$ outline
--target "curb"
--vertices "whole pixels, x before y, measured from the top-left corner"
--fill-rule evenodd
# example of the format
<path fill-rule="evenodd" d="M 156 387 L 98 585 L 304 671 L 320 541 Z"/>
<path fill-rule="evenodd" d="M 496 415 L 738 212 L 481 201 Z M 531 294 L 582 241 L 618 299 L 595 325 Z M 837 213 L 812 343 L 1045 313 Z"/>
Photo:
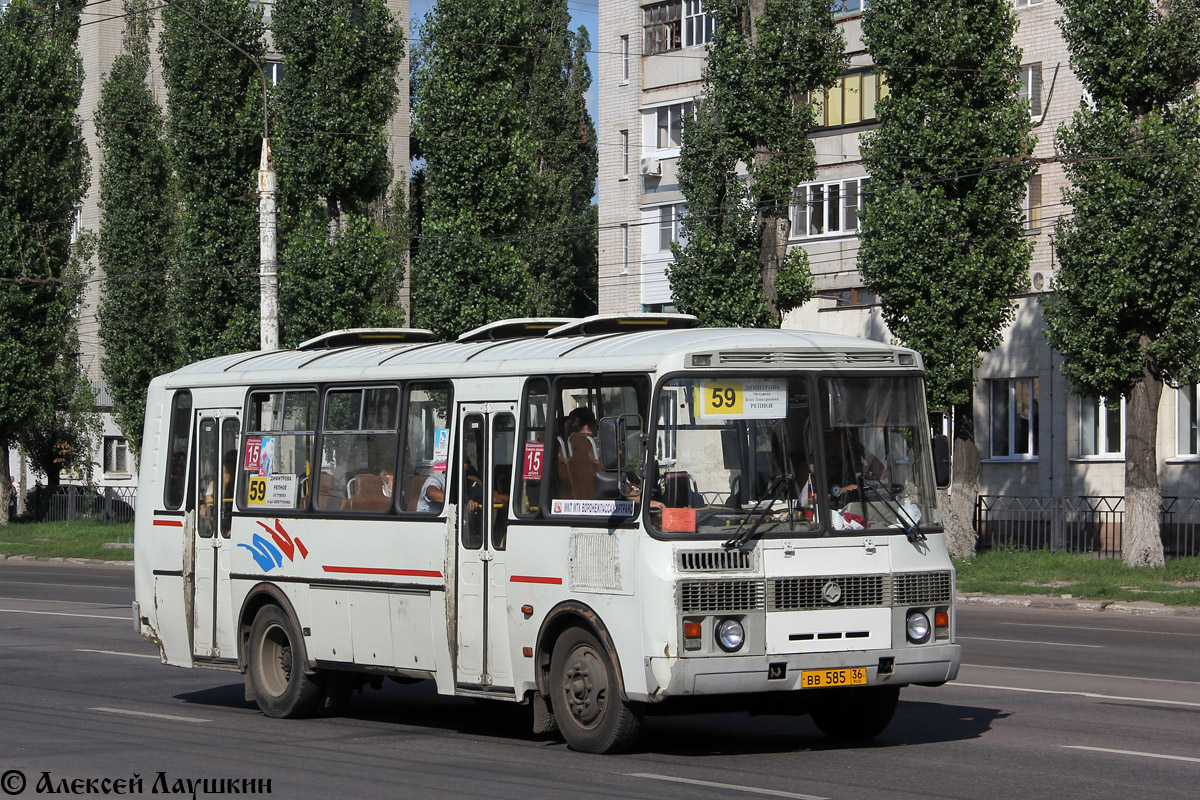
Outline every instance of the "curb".
<path fill-rule="evenodd" d="M 15 562 L 56 563 L 66 563 L 78 565 L 115 566 L 133 566 L 133 560 L 111 561 L 107 560 L 67 557 L 41 557 L 26 555 L 7 555 L 0 552 L 0 562 L 10 561 Z"/>
<path fill-rule="evenodd" d="M 963 595 L 956 595 L 956 602 L 961 605 L 977 605 L 997 607 L 1013 607 L 1104 612 L 1138 615 L 1200 617 L 1200 607 L 1188 606 L 1172 606 L 1149 602 L 1128 602 L 1081 600 L 1036 595 L 1026 596 L 1001 596 Z"/>

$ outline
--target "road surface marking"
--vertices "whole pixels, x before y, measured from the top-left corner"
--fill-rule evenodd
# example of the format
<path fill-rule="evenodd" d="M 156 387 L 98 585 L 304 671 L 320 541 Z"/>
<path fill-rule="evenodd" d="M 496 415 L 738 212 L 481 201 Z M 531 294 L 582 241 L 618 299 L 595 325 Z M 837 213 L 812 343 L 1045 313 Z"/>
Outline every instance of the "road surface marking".
<path fill-rule="evenodd" d="M 88 614 L 82 614 L 63 612 L 35 611 L 30 610 L 0 609 L 0 612 L 10 613 L 74 617 L 115 620 L 128 622 L 132 619 L 129 615 L 121 616 L 112 616 Z"/>
<path fill-rule="evenodd" d="M 1096 649 L 1106 649 L 1106 646 L 1096 645 L 1038 641 L 1018 640 L 980 637 L 958 636 L 956 640 L 968 640 L 1026 644 L 1056 646 Z"/>
<path fill-rule="evenodd" d="M 1041 694 L 1068 696 L 1075 696 L 1103 700 L 1157 704 L 1200 708 L 1200 702 L 1181 701 L 1110 695 L 1081 691 L 1038 689 L 1019 687 L 976 684 L 954 681 L 944 685 L 953 686 Z"/>
<path fill-rule="evenodd" d="M 703 786 L 717 789 L 737 791 L 789 798 L 793 798 L 797 800 L 830 800 L 826 798 L 810 795 L 776 790 L 700 780 L 664 775 L 641 773 L 626 774 L 631 777 Z"/>
<path fill-rule="evenodd" d="M 1081 676 L 1092 678 L 1107 678 L 1145 682 L 1171 683 L 1195 686 L 1200 684 L 1200 682 L 1174 679 L 1164 679 L 1139 676 L 1128 676 L 1094 672 L 1083 672 L 1059 670 L 1053 670 L 1007 666 L 975 664 L 969 664 L 963 663 L 963 667 L 1027 672 L 1056 675 Z"/>
<path fill-rule="evenodd" d="M 103 707 L 93 707 L 88 710 L 125 715 L 152 718 L 173 721 L 180 721 L 204 723 L 210 722 L 212 720 L 199 718 L 144 712 L 122 709 Z"/>
<path fill-rule="evenodd" d="M 1069 749 L 1080 750 L 1125 755 L 1171 760 L 1200 763 L 1200 758 L 1162 754 L 1134 751 L 1086 746 L 1079 746 L 1063 745 L 1062 748 Z"/>
<path fill-rule="evenodd" d="M 2 580 L 0 584 L 7 585 L 12 584 L 29 585 L 46 586 L 66 588 L 77 588 L 100 589 L 129 591 L 131 587 L 125 586 L 91 585 L 83 584 L 69 584 L 42 582 L 22 581 Z"/>
<path fill-rule="evenodd" d="M 5 601 L 30 602 L 41 603 L 54 603 L 76 605 L 87 605 L 98 606 L 108 608 L 123 608 L 126 606 L 120 605 L 116 605 L 111 602 L 104 603 L 84 601 L 72 601 L 38 598 L 0 597 L 0 600 Z"/>
<path fill-rule="evenodd" d="M 160 660 L 160 656 L 156 654 L 146 654 L 122 652 L 107 650 L 85 649 L 77 649 L 76 652 L 92 653 L 107 654 L 121 656 L 136 657 Z"/>
<path fill-rule="evenodd" d="M 1162 631 L 1154 631 L 1133 629 L 1099 628 L 1088 626 L 1087 631 L 1095 631 L 1114 632 L 1169 636 L 1200 637 L 1200 633 L 1193 633 Z M 1015 626 L 1052 628 L 1078 630 L 1078 626 L 1057 625 L 1042 623 L 1001 622 L 1000 625 Z"/>

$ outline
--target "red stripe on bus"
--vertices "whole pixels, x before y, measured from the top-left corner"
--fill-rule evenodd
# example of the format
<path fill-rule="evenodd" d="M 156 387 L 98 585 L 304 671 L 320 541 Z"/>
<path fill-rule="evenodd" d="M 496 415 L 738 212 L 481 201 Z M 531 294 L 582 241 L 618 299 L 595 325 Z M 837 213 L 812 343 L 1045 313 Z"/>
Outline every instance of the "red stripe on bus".
<path fill-rule="evenodd" d="M 509 582 L 518 583 L 548 584 L 553 585 L 561 585 L 564 581 L 560 578 L 550 577 L 513 575 Z"/>
<path fill-rule="evenodd" d="M 183 527 L 183 520 L 165 519 L 156 519 L 152 521 L 154 526 Z"/>
<path fill-rule="evenodd" d="M 395 569 L 360 567 L 327 566 L 326 565 L 321 568 L 326 572 L 333 573 L 366 574 L 400 576 L 423 577 L 439 578 L 443 577 L 441 572 L 429 570 Z"/>

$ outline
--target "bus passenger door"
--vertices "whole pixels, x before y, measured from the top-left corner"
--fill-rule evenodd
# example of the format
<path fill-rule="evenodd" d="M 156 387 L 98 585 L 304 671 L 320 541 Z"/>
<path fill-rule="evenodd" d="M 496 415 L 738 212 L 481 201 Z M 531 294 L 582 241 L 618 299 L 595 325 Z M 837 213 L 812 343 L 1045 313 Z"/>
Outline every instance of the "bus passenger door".
<path fill-rule="evenodd" d="M 508 404 L 461 404 L 458 429 L 461 433 L 460 462 L 455 466 L 458 501 L 458 581 L 457 626 L 458 636 L 456 682 L 461 688 L 500 689 L 514 686 L 508 632 L 506 538 L 515 436 L 515 406 Z"/>
<path fill-rule="evenodd" d="M 195 580 L 195 594 L 192 605 L 193 655 L 202 658 L 230 660 L 236 658 L 230 578 L 230 539 L 237 446 L 240 424 L 236 411 L 198 411 L 195 492 L 196 523 L 192 570 Z"/>

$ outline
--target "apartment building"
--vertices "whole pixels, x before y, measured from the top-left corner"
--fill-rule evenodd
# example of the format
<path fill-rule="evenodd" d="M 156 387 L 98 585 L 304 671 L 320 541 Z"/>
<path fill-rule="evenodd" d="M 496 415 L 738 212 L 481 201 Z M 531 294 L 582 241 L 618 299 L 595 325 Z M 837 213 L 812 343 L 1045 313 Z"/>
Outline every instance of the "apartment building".
<path fill-rule="evenodd" d="M 89 3 L 82 11 L 78 45 L 85 73 L 82 97 L 78 112 L 83 124 L 83 139 L 91 158 L 89 190 L 74 219 L 74 230 L 98 231 L 100 226 L 99 177 L 102 159 L 94 119 L 103 83 L 116 57 L 122 52 L 125 29 L 123 2 L 113 0 L 106 3 Z M 118 428 L 111 413 L 112 404 L 101 368 L 103 352 L 97 315 L 103 284 L 103 273 L 98 263 L 94 261 L 92 280 L 87 287 L 78 326 L 84 368 L 96 394 L 102 418 L 101 437 L 90 474 L 63 475 L 64 482 L 85 483 L 107 488 L 130 488 L 136 486 L 136 470 L 125 432 Z M 405 80 L 399 95 L 399 105 L 388 126 L 389 155 L 397 180 L 406 181 L 409 161 L 409 94 Z M 149 83 L 165 109 L 166 92 L 157 52 L 157 36 L 162 27 L 157 12 L 152 33 L 152 64 Z M 286 73 L 286 62 L 280 54 L 269 50 L 265 68 L 269 79 L 276 84 Z M 409 27 L 409 0 L 386 0 L 386 4 L 407 31 Z M 268 27 L 268 48 L 272 45 L 269 32 L 274 2 L 247 0 L 251 6 L 261 7 Z M 14 454 L 10 454 L 11 475 L 22 475 L 22 468 Z M 397 76 L 398 82 L 409 73 L 407 55 Z M 8 4 L 8 0 L 0 0 L 0 14 Z M 256 174 L 248 172 L 247 181 L 253 180 Z"/>
<path fill-rule="evenodd" d="M 677 179 L 680 131 L 701 88 L 705 49 L 713 31 L 702 0 L 613 0 L 599 6 L 599 142 L 599 303 L 601 312 L 670 310 L 672 298 L 664 270 L 671 260 L 669 243 L 679 237 L 679 218 L 686 210 Z M 1122 496 L 1124 491 L 1124 402 L 1073 395 L 1060 370 L 1061 356 L 1047 347 L 1041 316 L 1056 268 L 1051 238 L 1055 221 L 1069 210 L 1060 199 L 1065 180 L 1061 164 L 1044 164 L 1030 182 L 1025 204 L 1027 234 L 1034 244 L 1027 292 L 1014 299 L 1018 313 L 1001 346 L 987 356 L 977 372 L 974 418 L 981 459 L 981 494 L 1038 500 Z M 860 136 L 876 124 L 876 101 L 888 92 L 862 43 L 861 13 L 869 0 L 832 0 L 832 10 L 846 41 L 849 69 L 820 102 L 823 125 L 812 135 L 819 165 L 816 181 L 797 187 L 789 245 L 807 250 L 818 297 L 785 318 L 784 327 L 846 333 L 883 341 L 891 338 L 874 296 L 863 284 L 857 269 L 859 212 L 871 182 L 860 157 Z M 1084 94 L 1056 22 L 1063 13 L 1056 0 L 1013 0 L 1019 25 L 1013 41 L 1022 49 L 1021 96 L 1028 100 L 1037 140 L 1034 156 L 1053 155 L 1055 131 L 1078 107 Z M 1166 390 L 1161 404 L 1158 447 L 1163 496 L 1195 499 L 1200 485 L 1197 386 Z"/>

